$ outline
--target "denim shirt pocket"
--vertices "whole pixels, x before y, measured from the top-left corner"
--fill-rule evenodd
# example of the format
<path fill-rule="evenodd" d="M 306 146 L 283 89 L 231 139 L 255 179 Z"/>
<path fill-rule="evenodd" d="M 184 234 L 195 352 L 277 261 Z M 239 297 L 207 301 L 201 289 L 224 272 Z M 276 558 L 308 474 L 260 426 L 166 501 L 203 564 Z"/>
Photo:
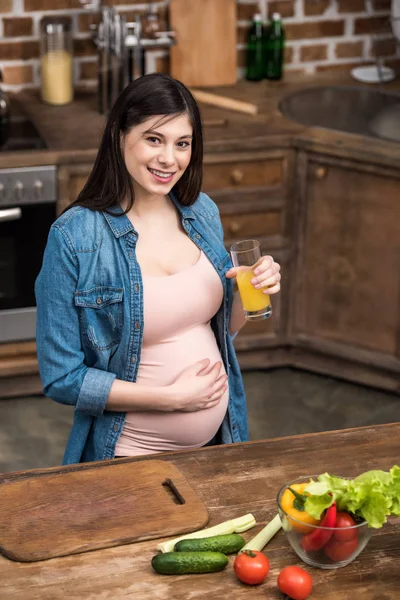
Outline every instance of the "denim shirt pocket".
<path fill-rule="evenodd" d="M 102 350 L 107 349 L 120 342 L 123 324 L 123 288 L 119 288 L 108 286 L 97 286 L 88 290 L 78 291 L 75 292 L 75 304 L 78 309 L 81 334 L 83 343 L 91 348 Z"/>

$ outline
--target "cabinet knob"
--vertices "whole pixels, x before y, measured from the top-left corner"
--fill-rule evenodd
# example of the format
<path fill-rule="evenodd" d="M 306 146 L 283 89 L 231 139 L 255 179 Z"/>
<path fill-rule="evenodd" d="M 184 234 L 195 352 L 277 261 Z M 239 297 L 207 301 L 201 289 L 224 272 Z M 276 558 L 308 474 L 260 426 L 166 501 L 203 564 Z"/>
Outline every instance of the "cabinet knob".
<path fill-rule="evenodd" d="M 328 172 L 327 168 L 325 167 L 317 167 L 315 170 L 315 177 L 319 180 L 321 180 L 325 178 Z"/>
<path fill-rule="evenodd" d="M 231 178 L 234 184 L 238 184 L 242 182 L 244 177 L 244 174 L 242 170 L 238 169 L 234 169 L 231 174 Z"/>
<path fill-rule="evenodd" d="M 234 234 L 238 232 L 242 227 L 241 223 L 235 220 L 231 220 L 228 227 L 230 232 Z"/>

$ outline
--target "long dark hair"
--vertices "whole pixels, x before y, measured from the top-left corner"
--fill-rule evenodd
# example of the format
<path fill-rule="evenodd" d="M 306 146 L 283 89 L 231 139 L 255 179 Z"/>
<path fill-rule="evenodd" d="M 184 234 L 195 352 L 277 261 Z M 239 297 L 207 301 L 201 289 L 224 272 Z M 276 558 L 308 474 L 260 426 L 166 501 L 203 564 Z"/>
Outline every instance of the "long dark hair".
<path fill-rule="evenodd" d="M 125 213 L 130 210 L 134 202 L 134 192 L 131 178 L 125 164 L 121 149 L 120 138 L 128 134 L 131 128 L 140 124 L 153 115 L 179 115 L 187 113 L 193 129 L 192 152 L 190 162 L 184 173 L 172 190 L 181 204 L 187 206 L 193 204 L 200 192 L 202 180 L 203 142 L 202 126 L 199 108 L 193 96 L 185 85 L 167 75 L 156 73 L 144 76 L 130 83 L 123 91 L 117 99 L 109 114 L 95 162 L 86 184 L 75 201 L 68 208 L 78 205 L 92 209 L 107 212 L 112 207 L 118 205 L 127 197 L 128 203 Z"/>

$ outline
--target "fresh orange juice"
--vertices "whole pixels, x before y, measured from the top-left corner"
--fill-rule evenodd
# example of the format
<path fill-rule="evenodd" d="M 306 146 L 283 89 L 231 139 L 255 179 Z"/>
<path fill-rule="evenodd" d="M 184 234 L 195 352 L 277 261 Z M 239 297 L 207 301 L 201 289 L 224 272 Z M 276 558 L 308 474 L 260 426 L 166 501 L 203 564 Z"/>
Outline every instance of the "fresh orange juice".
<path fill-rule="evenodd" d="M 253 271 L 250 269 L 238 267 L 236 279 L 242 303 L 243 309 L 248 312 L 256 312 L 268 307 L 270 304 L 270 299 L 269 295 L 263 293 L 262 289 L 255 289 L 253 285 L 250 282 L 254 275 Z"/>

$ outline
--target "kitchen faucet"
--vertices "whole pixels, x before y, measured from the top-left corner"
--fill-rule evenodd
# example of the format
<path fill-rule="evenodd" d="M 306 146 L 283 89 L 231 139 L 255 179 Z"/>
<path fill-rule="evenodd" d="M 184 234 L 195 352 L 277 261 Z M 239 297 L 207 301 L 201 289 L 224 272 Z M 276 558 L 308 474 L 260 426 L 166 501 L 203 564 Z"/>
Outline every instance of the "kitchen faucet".
<path fill-rule="evenodd" d="M 174 32 L 170 31 L 156 31 L 152 39 L 144 37 L 141 17 L 138 13 L 133 22 L 127 22 L 125 17 L 119 14 L 114 7 L 103 6 L 101 0 L 90 2 L 79 0 L 86 9 L 101 13 L 101 19 L 98 25 L 91 25 L 92 37 L 98 52 L 98 101 L 99 111 L 103 114 L 107 114 L 120 93 L 129 82 L 140 77 L 145 74 L 145 50 L 150 47 L 169 47 L 176 43 Z"/>

